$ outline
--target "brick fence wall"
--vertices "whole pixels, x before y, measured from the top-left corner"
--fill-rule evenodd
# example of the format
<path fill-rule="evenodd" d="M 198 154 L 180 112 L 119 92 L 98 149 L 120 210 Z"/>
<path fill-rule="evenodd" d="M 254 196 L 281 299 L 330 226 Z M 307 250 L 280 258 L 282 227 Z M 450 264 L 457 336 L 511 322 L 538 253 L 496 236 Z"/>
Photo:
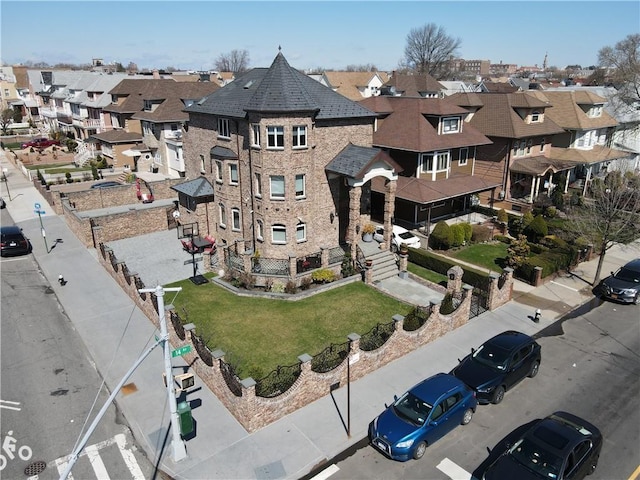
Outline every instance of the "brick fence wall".
<path fill-rule="evenodd" d="M 177 348 L 187 345 L 193 346 L 191 352 L 184 355 L 185 360 L 199 377 L 215 394 L 246 430 L 253 432 L 326 395 L 334 384 L 344 385 L 347 380 L 347 359 L 331 371 L 324 373 L 316 373 L 311 370 L 311 356 L 306 354 L 300 355 L 301 375 L 287 391 L 272 399 L 256 396 L 254 378 L 236 379 L 241 387 L 239 392 L 234 393 L 227 383 L 222 369 L 225 353 L 221 351 L 210 352 L 206 350 L 204 359 L 198 352 L 196 331 L 185 332 L 181 325 L 177 329 L 167 314 L 167 326 L 172 347 Z M 360 336 L 356 334 L 349 335 L 351 363 L 349 369 L 350 381 L 354 381 L 463 325 L 468 321 L 470 313 L 472 289 L 465 285 L 458 294 L 462 301 L 451 315 L 440 314 L 439 304 L 432 303 L 429 308 L 430 314 L 425 324 L 415 331 L 405 331 L 403 327 L 404 317 L 398 314 L 393 317 L 394 332 L 381 347 L 373 351 L 362 351 L 359 346 Z M 130 272 L 125 263 L 115 258 L 112 249 L 100 243 L 99 260 L 116 281 L 159 329 L 159 321 L 155 294 L 141 296 L 137 289 L 146 288 L 135 272 Z M 510 296 L 512 285 L 511 272 L 505 272 L 502 277 L 494 277 L 490 288 L 500 290 L 492 294 L 495 299 L 504 299 Z M 166 305 L 167 312 L 172 311 L 172 305 Z"/>

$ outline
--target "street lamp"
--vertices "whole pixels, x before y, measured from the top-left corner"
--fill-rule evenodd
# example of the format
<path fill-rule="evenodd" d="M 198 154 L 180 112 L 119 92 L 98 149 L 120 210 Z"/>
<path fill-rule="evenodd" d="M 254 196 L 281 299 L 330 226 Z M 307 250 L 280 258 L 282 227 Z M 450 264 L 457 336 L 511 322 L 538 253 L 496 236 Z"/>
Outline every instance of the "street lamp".
<path fill-rule="evenodd" d="M 7 168 L 3 168 L 2 171 L 2 180 L 5 184 L 7 191 L 8 196 L 10 201 L 12 200 L 8 184 L 8 180 L 6 176 L 8 170 Z"/>

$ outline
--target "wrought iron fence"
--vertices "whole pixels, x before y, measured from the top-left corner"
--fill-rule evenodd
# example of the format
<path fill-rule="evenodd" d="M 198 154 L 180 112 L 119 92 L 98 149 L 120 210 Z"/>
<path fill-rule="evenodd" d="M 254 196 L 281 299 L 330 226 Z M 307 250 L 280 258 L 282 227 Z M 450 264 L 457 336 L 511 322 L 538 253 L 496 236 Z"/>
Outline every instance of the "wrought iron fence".
<path fill-rule="evenodd" d="M 118 272 L 118 262 L 116 257 L 113 251 L 109 251 L 109 260 L 111 264 L 114 271 L 117 272 Z"/>
<path fill-rule="evenodd" d="M 328 260 L 329 265 L 331 265 L 342 262 L 345 254 L 347 253 L 347 248 L 344 246 L 340 246 L 329 249 Z"/>
<path fill-rule="evenodd" d="M 303 273 L 310 270 L 321 268 L 322 264 L 321 257 L 321 253 L 319 252 L 300 258 L 298 258 L 296 262 L 296 273 L 298 274 Z"/>
<path fill-rule="evenodd" d="M 301 373 L 301 363 L 288 366 L 279 366 L 266 376 L 261 379 L 256 381 L 256 395 L 261 397 L 270 398 L 275 397 L 287 391 L 295 382 L 299 377 Z"/>
<path fill-rule="evenodd" d="M 228 268 L 233 270 L 240 271 L 244 271 L 244 263 L 242 257 L 235 252 L 234 249 L 228 248 L 227 251 L 227 264 Z"/>
<path fill-rule="evenodd" d="M 146 299 L 146 294 L 145 292 L 141 292 L 138 290 L 146 288 L 142 280 L 137 276 L 135 276 L 135 283 L 136 289 L 137 289 L 142 300 L 145 301 Z"/>
<path fill-rule="evenodd" d="M 382 346 L 391 336 L 395 330 L 395 322 L 391 322 L 385 324 L 379 323 L 368 332 L 363 335 L 360 339 L 360 348 L 364 351 L 373 351 Z"/>
<path fill-rule="evenodd" d="M 230 364 L 220 359 L 220 369 L 223 377 L 226 383 L 233 394 L 239 397 L 243 396 L 242 395 L 242 386 L 233 366 Z"/>
<path fill-rule="evenodd" d="M 171 322 L 176 333 L 180 340 L 185 340 L 186 335 L 182 321 L 178 314 L 171 310 L 169 313 Z"/>
<path fill-rule="evenodd" d="M 207 348 L 206 343 L 201 336 L 196 335 L 192 333 L 192 341 L 195 349 L 199 356 L 205 364 L 209 366 L 213 366 L 213 356 L 210 350 Z"/>
<path fill-rule="evenodd" d="M 413 331 L 417 330 L 425 324 L 428 320 L 431 313 L 431 306 L 417 306 L 404 318 L 403 325 L 403 330 L 408 331 Z"/>
<path fill-rule="evenodd" d="M 289 261 L 285 259 L 280 259 L 260 258 L 253 260 L 253 265 L 252 269 L 253 273 L 257 273 L 270 275 L 283 276 L 289 276 Z"/>
<path fill-rule="evenodd" d="M 324 373 L 332 370 L 342 363 L 342 362 L 348 355 L 350 347 L 350 342 L 349 341 L 339 344 L 332 344 L 317 355 L 313 356 L 311 363 L 311 370 L 317 373 Z"/>

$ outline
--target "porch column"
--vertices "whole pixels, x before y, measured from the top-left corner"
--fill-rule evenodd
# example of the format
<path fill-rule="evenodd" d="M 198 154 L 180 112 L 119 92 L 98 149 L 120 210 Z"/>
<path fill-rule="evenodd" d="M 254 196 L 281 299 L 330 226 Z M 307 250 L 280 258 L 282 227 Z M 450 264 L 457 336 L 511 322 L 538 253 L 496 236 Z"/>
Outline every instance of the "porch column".
<path fill-rule="evenodd" d="M 535 176 L 532 176 L 532 179 L 530 191 L 530 199 L 529 203 L 533 203 L 535 197 L 534 196 L 535 192 L 535 188 L 537 184 L 538 180 L 539 177 Z"/>
<path fill-rule="evenodd" d="M 532 202 L 537 197 L 539 193 L 540 181 L 543 177 L 537 176 L 535 179 L 535 190 L 534 195 L 532 198 Z"/>
<path fill-rule="evenodd" d="M 386 184 L 384 207 L 384 244 L 388 250 L 391 246 L 392 220 L 394 216 L 395 202 L 395 197 L 397 186 L 397 180 L 389 180 Z"/>
<path fill-rule="evenodd" d="M 550 171 L 549 174 L 547 192 L 547 196 L 550 196 L 553 184 L 553 172 Z"/>
<path fill-rule="evenodd" d="M 354 260 L 357 258 L 357 251 L 358 237 L 360 230 L 360 212 L 361 190 L 361 186 L 353 186 L 349 192 L 349 223 L 346 234 L 346 241 L 351 247 L 351 255 Z"/>
<path fill-rule="evenodd" d="M 570 176 L 570 172 L 569 170 L 566 176 L 565 184 L 563 189 L 563 193 L 565 193 L 565 195 L 568 191 Z"/>
<path fill-rule="evenodd" d="M 582 195 L 585 196 L 586 196 L 587 189 L 590 181 L 591 180 L 592 168 L 590 165 L 587 169 L 585 181 L 584 182 Z"/>

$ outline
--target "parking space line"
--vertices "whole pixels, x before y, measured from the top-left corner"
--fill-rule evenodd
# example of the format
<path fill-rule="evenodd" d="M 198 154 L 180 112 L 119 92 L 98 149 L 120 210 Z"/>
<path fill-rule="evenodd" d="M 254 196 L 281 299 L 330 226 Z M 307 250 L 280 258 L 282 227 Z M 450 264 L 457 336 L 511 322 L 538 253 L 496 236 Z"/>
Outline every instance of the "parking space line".
<path fill-rule="evenodd" d="M 554 281 L 549 282 L 559 286 L 566 288 L 575 292 L 579 292 L 579 290 L 572 287 L 570 287 L 561 283 L 556 282 Z"/>
<path fill-rule="evenodd" d="M 462 468 L 447 458 L 444 458 L 437 466 L 437 468 L 453 480 L 472 480 L 472 475 Z"/>
<path fill-rule="evenodd" d="M 99 454 L 98 449 L 95 445 L 90 445 L 85 448 L 86 453 L 89 461 L 93 469 L 96 474 L 97 478 L 101 479 L 109 480 L 110 478 L 107 470 Z"/>
<path fill-rule="evenodd" d="M 333 464 L 312 478 L 311 480 L 325 480 L 340 470 L 335 464 Z"/>

